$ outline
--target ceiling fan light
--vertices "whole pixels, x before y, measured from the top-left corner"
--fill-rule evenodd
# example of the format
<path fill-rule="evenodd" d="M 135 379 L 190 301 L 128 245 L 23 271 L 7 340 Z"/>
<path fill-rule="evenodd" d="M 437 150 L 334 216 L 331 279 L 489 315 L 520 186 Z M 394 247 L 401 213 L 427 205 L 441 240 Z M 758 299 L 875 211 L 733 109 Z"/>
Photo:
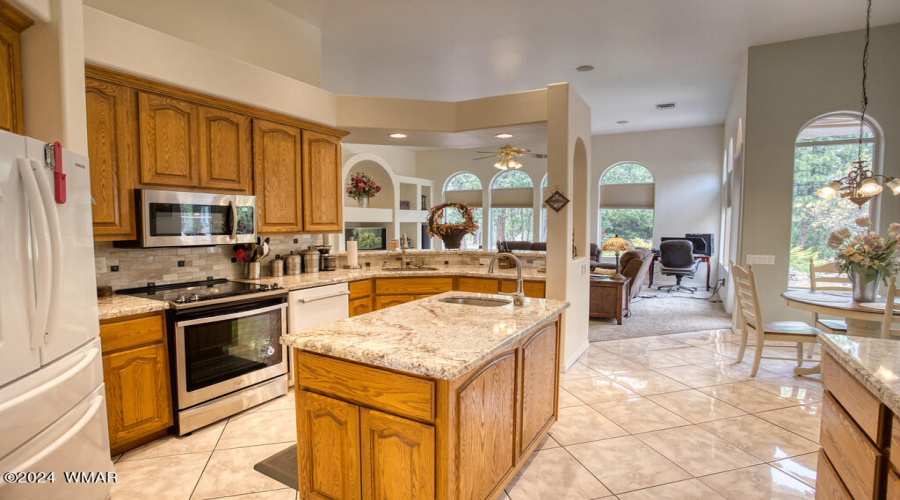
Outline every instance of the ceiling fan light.
<path fill-rule="evenodd" d="M 874 196 L 879 194 L 883 189 L 874 178 L 868 177 L 862 180 L 858 188 L 858 193 L 865 196 Z"/>
<path fill-rule="evenodd" d="M 816 195 L 822 198 L 827 200 L 834 199 L 838 192 L 842 184 L 838 181 L 832 181 L 832 182 L 820 189 L 816 191 Z"/>
<path fill-rule="evenodd" d="M 508 166 L 502 161 L 497 161 L 493 166 L 498 169 L 501 170 L 507 170 L 508 168 Z"/>
<path fill-rule="evenodd" d="M 889 187 L 894 195 L 900 195 L 900 178 L 890 178 L 885 182 L 885 186 Z"/>
<path fill-rule="evenodd" d="M 519 169 L 523 166 L 521 163 L 514 159 L 510 159 L 508 162 L 508 168 L 515 169 Z"/>

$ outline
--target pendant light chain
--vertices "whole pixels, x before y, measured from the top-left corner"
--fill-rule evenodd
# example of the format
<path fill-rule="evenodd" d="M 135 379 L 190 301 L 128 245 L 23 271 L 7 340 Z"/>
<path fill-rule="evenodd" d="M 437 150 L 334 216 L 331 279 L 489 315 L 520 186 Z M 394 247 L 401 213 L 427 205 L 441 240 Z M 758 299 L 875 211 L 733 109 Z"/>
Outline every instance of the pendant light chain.
<path fill-rule="evenodd" d="M 862 151 L 866 112 L 868 101 L 867 88 L 868 53 L 870 41 L 870 23 L 872 4 L 872 0 L 868 0 L 867 5 L 865 38 L 862 62 L 862 84 L 861 107 L 861 113 L 859 133 L 858 154 L 858 161 L 862 163 Z"/>

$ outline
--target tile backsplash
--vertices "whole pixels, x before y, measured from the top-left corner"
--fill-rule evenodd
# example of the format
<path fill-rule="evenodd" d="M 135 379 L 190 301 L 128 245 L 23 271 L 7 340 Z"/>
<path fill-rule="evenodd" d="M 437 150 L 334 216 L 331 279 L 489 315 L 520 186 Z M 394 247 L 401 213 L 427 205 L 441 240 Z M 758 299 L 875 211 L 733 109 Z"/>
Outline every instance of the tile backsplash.
<path fill-rule="evenodd" d="M 208 277 L 234 279 L 244 278 L 244 267 L 242 262 L 231 263 L 234 253 L 231 245 L 198 247 L 136 248 L 115 248 L 111 242 L 95 242 L 95 258 L 106 258 L 106 271 L 97 273 L 97 286 L 111 286 L 113 290 L 145 286 L 149 281 L 159 285 L 169 283 L 204 280 Z M 302 250 L 313 244 L 320 244 L 324 238 L 320 235 L 284 235 L 270 237 L 270 255 L 263 264 L 273 258 L 277 254 L 287 254 L 292 250 Z M 112 265 L 118 267 L 118 272 L 111 272 Z M 179 267 L 178 262 L 183 261 L 183 267 Z"/>

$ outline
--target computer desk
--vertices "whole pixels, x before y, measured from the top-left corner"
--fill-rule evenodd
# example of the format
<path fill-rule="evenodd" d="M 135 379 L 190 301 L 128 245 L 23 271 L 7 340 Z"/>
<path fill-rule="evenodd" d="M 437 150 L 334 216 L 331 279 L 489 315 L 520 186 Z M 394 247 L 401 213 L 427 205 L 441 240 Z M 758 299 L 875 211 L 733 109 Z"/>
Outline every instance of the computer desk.
<path fill-rule="evenodd" d="M 706 277 L 706 289 L 708 292 L 711 288 L 710 283 L 711 259 L 710 256 L 704 255 L 696 255 L 696 253 L 693 257 L 701 262 L 705 262 L 707 270 Z M 651 265 L 649 283 L 649 287 L 653 285 L 654 274 L 656 262 L 658 261 L 659 257 L 659 253 L 654 253 L 652 258 Z"/>

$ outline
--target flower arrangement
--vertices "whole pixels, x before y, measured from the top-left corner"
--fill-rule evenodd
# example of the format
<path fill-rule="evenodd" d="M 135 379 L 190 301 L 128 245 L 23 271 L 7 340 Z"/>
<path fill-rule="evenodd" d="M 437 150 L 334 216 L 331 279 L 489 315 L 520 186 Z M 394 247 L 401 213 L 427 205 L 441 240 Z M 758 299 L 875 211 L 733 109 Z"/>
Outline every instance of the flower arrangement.
<path fill-rule="evenodd" d="M 461 235 L 468 234 L 473 234 L 477 231 L 479 227 L 474 218 L 472 210 L 464 203 L 445 203 L 434 206 L 430 209 L 427 219 L 427 233 L 431 236 L 437 237 L 442 239 L 449 234 L 454 234 L 462 231 Z M 445 208 L 455 208 L 463 218 L 463 222 L 455 224 L 438 222 L 443 218 L 443 212 Z"/>
<path fill-rule="evenodd" d="M 900 266 L 892 257 L 900 242 L 900 223 L 893 223 L 889 226 L 887 239 L 868 229 L 872 224 L 870 218 L 858 218 L 854 223 L 862 229 L 854 235 L 849 228 L 844 228 L 831 234 L 828 240 L 828 246 L 837 251 L 836 263 L 842 272 L 871 275 L 874 271 L 879 273 L 884 283 L 887 284 L 887 278 L 895 274 Z"/>
<path fill-rule="evenodd" d="M 349 178 L 346 188 L 346 192 L 348 196 L 356 200 L 372 198 L 381 191 L 381 188 L 374 179 L 363 172 L 357 172 Z"/>

